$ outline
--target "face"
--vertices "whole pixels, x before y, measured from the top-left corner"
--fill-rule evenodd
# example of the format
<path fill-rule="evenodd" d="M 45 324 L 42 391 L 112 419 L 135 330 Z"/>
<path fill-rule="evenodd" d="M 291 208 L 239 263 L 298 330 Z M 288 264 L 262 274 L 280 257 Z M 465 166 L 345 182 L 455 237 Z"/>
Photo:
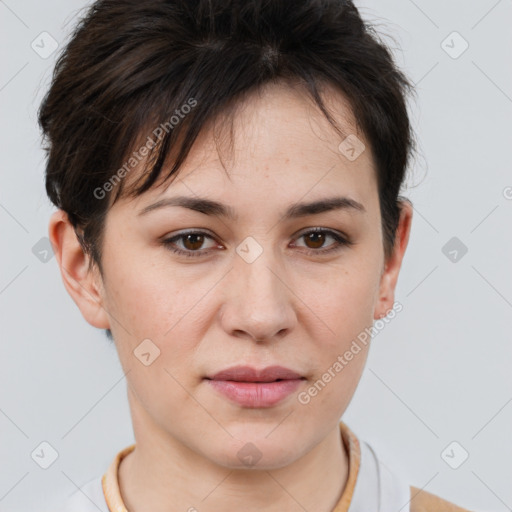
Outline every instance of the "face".
<path fill-rule="evenodd" d="M 107 214 L 102 259 L 104 276 L 97 290 L 101 308 L 93 315 L 83 315 L 95 326 L 111 329 L 127 381 L 136 438 L 151 435 L 218 464 L 233 468 L 248 464 L 245 455 L 259 458 L 258 467 L 271 469 L 285 466 L 308 452 L 335 427 L 354 394 L 367 357 L 369 343 L 358 341 L 359 351 L 354 350 L 354 340 L 392 307 L 396 274 L 386 273 L 376 177 L 370 146 L 362 134 L 356 134 L 367 148 L 352 161 L 338 148 L 342 139 L 318 110 L 296 89 L 274 85 L 247 100 L 234 119 L 234 152 L 218 152 L 211 131 L 207 131 L 198 139 L 176 179 L 151 189 L 136 199 L 121 199 Z M 332 91 L 324 97 L 349 134 L 355 134 L 350 110 L 343 97 Z M 177 197 L 212 200 L 225 206 L 219 208 L 161 203 Z M 341 198 L 329 208 L 300 208 L 296 205 Z M 352 358 L 343 356 L 352 349 Z"/>

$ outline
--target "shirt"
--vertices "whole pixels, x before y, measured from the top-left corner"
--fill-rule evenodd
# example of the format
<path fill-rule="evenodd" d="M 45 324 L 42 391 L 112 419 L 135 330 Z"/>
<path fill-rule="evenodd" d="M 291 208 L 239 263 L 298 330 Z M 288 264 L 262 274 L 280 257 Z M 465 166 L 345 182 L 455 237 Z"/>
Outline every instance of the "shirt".
<path fill-rule="evenodd" d="M 340 499 L 332 512 L 470 512 L 429 493 L 408 485 L 404 480 L 380 461 L 373 448 L 366 441 L 361 441 L 342 420 L 339 424 L 342 441 L 347 450 L 349 464 L 347 481 Z M 133 444 L 121 450 L 116 456 L 103 476 L 89 481 L 81 489 L 74 492 L 65 502 L 61 512 L 128 512 L 121 496 L 118 477 L 118 470 L 121 460 L 137 446 Z"/>

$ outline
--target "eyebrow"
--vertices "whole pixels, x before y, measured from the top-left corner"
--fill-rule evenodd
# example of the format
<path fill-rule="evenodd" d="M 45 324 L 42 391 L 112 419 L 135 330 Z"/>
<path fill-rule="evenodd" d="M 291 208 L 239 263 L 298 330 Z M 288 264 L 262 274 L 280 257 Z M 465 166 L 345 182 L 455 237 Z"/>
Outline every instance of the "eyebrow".
<path fill-rule="evenodd" d="M 239 218 L 234 209 L 231 207 L 210 199 L 185 196 L 176 196 L 178 197 L 165 198 L 145 207 L 137 213 L 139 216 L 161 208 L 178 206 L 202 213 L 206 215 L 222 217 L 235 221 Z M 366 209 L 362 204 L 355 200 L 345 196 L 327 198 L 307 203 L 305 202 L 292 204 L 283 214 L 283 220 L 287 220 L 326 212 L 336 210 L 344 210 L 362 213 L 366 213 Z"/>

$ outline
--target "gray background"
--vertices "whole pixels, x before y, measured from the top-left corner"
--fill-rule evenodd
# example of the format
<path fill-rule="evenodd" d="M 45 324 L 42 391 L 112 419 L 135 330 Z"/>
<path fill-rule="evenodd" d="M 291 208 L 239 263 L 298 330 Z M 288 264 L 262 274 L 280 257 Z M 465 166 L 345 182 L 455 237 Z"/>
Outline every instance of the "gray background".
<path fill-rule="evenodd" d="M 403 306 L 403 311 L 375 337 L 363 379 L 343 419 L 362 438 L 373 444 L 386 462 L 408 475 L 411 484 L 474 510 L 499 511 L 512 510 L 512 387 L 511 383 L 512 253 L 512 98 L 512 1 L 370 0 L 356 2 L 364 17 L 398 42 L 382 36 L 393 48 L 400 65 L 417 85 L 418 98 L 409 105 L 420 144 L 420 158 L 414 162 L 406 194 L 413 201 L 415 210 L 411 237 L 395 297 Z M 52 49 L 47 38 L 43 50 L 40 33 L 46 30 L 62 47 L 84 2 L 75 0 L 22 1 L 0 1 L 1 71 L 0 83 L 1 135 L 0 227 L 2 236 L 0 275 L 1 352 L 0 357 L 0 511 L 57 510 L 56 505 L 91 478 L 102 475 L 116 453 L 133 441 L 124 377 L 114 349 L 101 332 L 87 324 L 64 288 L 54 256 L 44 263 L 38 242 L 48 234 L 48 220 L 53 208 L 46 197 L 43 183 L 44 161 L 35 114 L 47 85 L 57 52 L 43 59 L 30 45 L 35 39 L 40 51 Z M 58 452 L 58 459 L 47 469 L 42 469 L 30 455 L 45 440 Z M 441 454 L 453 440 L 462 447 L 449 452 L 452 465 L 464 448 L 470 456 L 457 470 L 450 467 Z M 452 237 L 458 237 L 454 245 L 442 250 Z M 470 45 L 460 56 L 464 40 Z M 461 243 L 467 247 L 467 253 L 461 256 Z"/>

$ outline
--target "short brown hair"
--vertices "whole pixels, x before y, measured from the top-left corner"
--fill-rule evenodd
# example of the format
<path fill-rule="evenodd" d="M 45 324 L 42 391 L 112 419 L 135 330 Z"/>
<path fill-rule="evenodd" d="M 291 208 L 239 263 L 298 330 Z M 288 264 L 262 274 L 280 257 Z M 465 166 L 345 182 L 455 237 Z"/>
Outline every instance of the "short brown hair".
<path fill-rule="evenodd" d="M 101 270 L 102 229 L 108 208 L 122 195 L 123 180 L 115 187 L 108 186 L 129 157 L 137 140 L 147 135 L 147 126 L 162 126 L 193 100 L 195 104 L 150 150 L 146 169 L 136 186 L 126 192 L 137 196 L 152 186 L 160 174 L 170 151 L 176 151 L 177 157 L 166 178 L 176 173 L 205 123 L 226 112 L 245 94 L 273 81 L 292 80 L 303 85 L 335 128 L 335 121 L 324 107 L 318 86 L 323 83 L 334 85 L 350 102 L 357 125 L 370 143 L 376 164 L 385 254 L 391 254 L 400 213 L 400 189 L 415 143 L 406 108 L 406 93 L 413 90 L 413 86 L 395 64 L 388 48 L 381 42 L 371 26 L 363 22 L 356 7 L 348 0 L 162 0 L 100 0 L 91 5 L 56 62 L 51 85 L 39 109 L 39 121 L 47 145 L 46 188 L 50 201 L 67 213 L 84 248 Z"/>

